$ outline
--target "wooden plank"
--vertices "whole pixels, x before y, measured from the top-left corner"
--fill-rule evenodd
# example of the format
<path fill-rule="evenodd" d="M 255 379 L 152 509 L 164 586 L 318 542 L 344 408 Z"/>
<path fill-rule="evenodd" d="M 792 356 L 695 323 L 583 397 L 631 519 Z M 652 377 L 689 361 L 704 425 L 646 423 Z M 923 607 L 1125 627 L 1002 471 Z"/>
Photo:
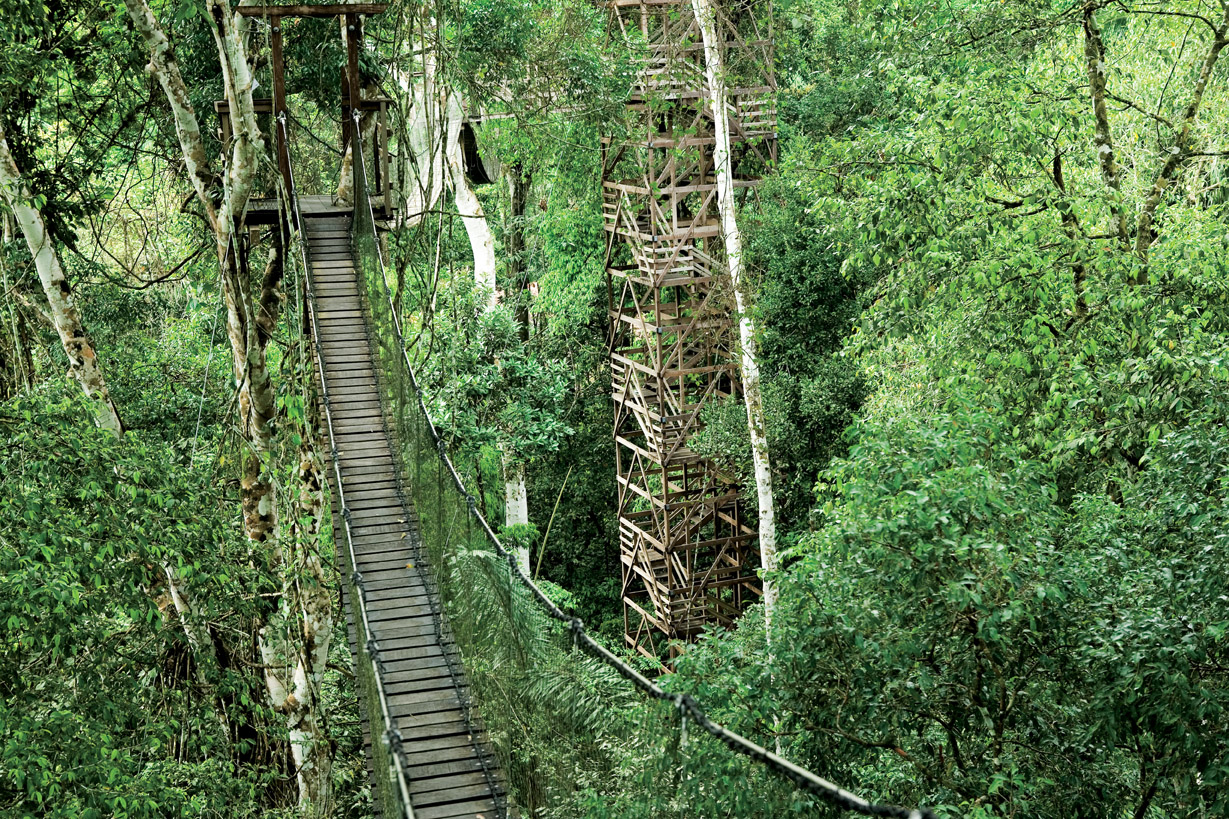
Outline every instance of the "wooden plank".
<path fill-rule="evenodd" d="M 406 526 L 406 530 L 380 539 L 369 537 L 363 537 L 361 541 L 356 542 L 356 556 L 361 561 L 365 561 L 363 565 L 398 560 L 404 567 L 404 563 L 414 563 L 412 547 L 413 542 L 410 527 Z"/>
<path fill-rule="evenodd" d="M 431 623 L 420 623 L 416 625 L 409 625 L 395 624 L 388 628 L 382 628 L 380 633 L 381 639 L 394 640 L 427 636 L 438 638 L 437 629 L 433 617 Z M 364 578 L 368 577 L 365 572 Z"/>
<path fill-rule="evenodd" d="M 369 475 L 378 475 L 382 478 L 393 476 L 395 473 L 391 459 L 386 453 L 381 459 L 368 453 L 355 453 L 348 456 L 339 452 L 343 480 L 347 480 L 348 476 Z"/>
<path fill-rule="evenodd" d="M 462 773 L 482 770 L 482 763 L 476 754 L 445 756 L 449 752 L 455 753 L 457 749 L 449 749 L 441 753 L 439 761 L 421 765 L 415 765 L 407 764 L 407 777 L 413 782 L 423 782 Z M 469 748 L 461 748 L 461 753 L 467 752 Z"/>
<path fill-rule="evenodd" d="M 387 455 L 388 451 L 388 443 L 384 436 L 369 434 L 342 435 L 338 433 L 336 443 L 339 454 L 353 457 L 360 454 L 365 454 L 371 457 L 376 457 L 382 454 Z M 392 467 L 392 461 L 389 457 L 388 462 L 390 470 Z"/>
<path fill-rule="evenodd" d="M 433 737 L 403 737 L 403 746 L 406 750 L 408 759 L 420 759 L 438 753 L 441 759 L 447 758 L 445 754 L 454 753 L 454 749 L 461 748 L 471 752 L 476 751 L 473 736 L 467 729 L 453 733 L 446 733 L 442 731 Z"/>
<path fill-rule="evenodd" d="M 395 677 L 395 681 L 388 682 L 386 690 L 389 695 L 447 691 L 457 691 L 457 683 L 448 672 L 447 667 L 428 669 L 405 669 L 398 671 L 394 675 L 385 664 L 386 674 L 390 677 Z"/>
<path fill-rule="evenodd" d="M 387 453 L 388 442 L 384 437 L 366 434 L 353 436 L 343 436 L 338 434 L 336 443 L 339 454 L 354 456 L 363 453 L 371 454 L 380 453 Z M 391 458 L 389 462 L 391 469 Z"/>
<path fill-rule="evenodd" d="M 382 416 L 378 414 L 378 408 L 366 407 L 356 407 L 352 406 L 330 407 L 330 414 L 335 435 L 350 435 L 362 433 L 383 438 L 385 429 Z M 334 385 L 330 385 L 331 393 Z"/>
<path fill-rule="evenodd" d="M 433 656 L 398 660 L 385 657 L 383 660 L 387 668 L 408 679 L 417 679 L 424 680 L 436 677 L 446 676 L 451 678 L 451 672 L 447 660 L 441 652 Z"/>
<path fill-rule="evenodd" d="M 401 508 L 400 497 L 395 489 L 383 489 L 377 492 L 367 491 L 347 493 L 347 505 L 352 509 L 363 509 L 386 508 L 395 509 L 404 516 L 404 512 Z"/>
<path fill-rule="evenodd" d="M 357 554 L 360 570 L 364 572 L 364 576 L 373 575 L 379 578 L 386 572 L 399 572 L 403 570 L 410 571 L 406 567 L 406 563 L 417 565 L 411 551 L 407 546 L 401 556 L 394 555 L 384 558 L 379 558 L 362 553 Z M 402 543 L 410 543 L 409 538 Z"/>
<path fill-rule="evenodd" d="M 490 795 L 491 790 L 484 777 L 480 775 L 468 784 L 443 790 L 429 789 L 411 799 L 415 807 L 416 816 L 419 812 L 418 805 L 422 805 L 424 810 L 435 804 L 449 804 Z"/>
<path fill-rule="evenodd" d="M 393 647 L 381 646 L 381 659 L 389 663 L 400 660 L 410 660 L 443 659 L 443 650 L 439 645 L 428 648 L 415 647 L 400 649 Z"/>
<path fill-rule="evenodd" d="M 427 718 L 431 715 L 453 714 L 457 716 L 461 716 L 461 701 L 454 688 L 446 690 L 432 690 L 402 693 L 395 693 L 389 692 L 387 698 L 391 709 L 403 706 L 411 710 L 415 717 L 422 718 Z M 438 721 L 447 721 L 443 719 Z"/>
<path fill-rule="evenodd" d="M 343 471 L 343 483 L 348 497 L 354 492 L 365 491 L 370 488 L 398 487 L 395 478 L 372 475 L 357 475 L 347 478 Z"/>
<path fill-rule="evenodd" d="M 447 792 L 459 789 L 480 786 L 488 789 L 484 792 L 489 793 L 489 786 L 479 764 L 475 769 L 458 771 L 428 779 L 416 779 L 412 781 L 410 787 L 412 799 L 415 805 L 428 805 L 438 798 L 442 801 L 458 801 L 452 798 L 443 799 Z M 421 800 L 413 797 L 422 794 L 425 798 Z"/>
<path fill-rule="evenodd" d="M 368 431 L 374 434 L 381 434 L 384 429 L 382 417 L 377 414 L 378 410 L 374 408 L 345 408 L 330 409 L 334 430 L 347 432 Z"/>
<path fill-rule="evenodd" d="M 368 567 L 364 569 L 364 586 L 371 593 L 381 593 L 396 590 L 417 594 L 425 594 L 425 583 L 416 568 L 407 568 L 404 563 L 402 565 L 380 570 Z M 414 563 L 407 556 L 406 563 Z"/>
<path fill-rule="evenodd" d="M 486 819 L 492 819 L 495 808 L 495 803 L 493 799 L 488 798 L 437 806 L 427 806 L 421 809 L 415 809 L 415 819 L 460 819 L 465 816 L 471 819 L 477 819 L 480 815 Z"/>
<path fill-rule="evenodd" d="M 418 733 L 434 732 L 444 730 L 452 731 L 457 730 L 465 725 L 465 720 L 459 708 L 421 713 L 417 713 L 413 710 L 413 706 L 397 706 L 390 703 L 390 710 L 397 722 L 399 728 L 404 734 L 409 732 Z"/>
<path fill-rule="evenodd" d="M 388 600 L 377 610 L 369 610 L 369 619 L 372 623 L 416 617 L 432 617 L 432 608 L 425 602 L 425 598 L 420 598 L 420 602 L 415 603 L 398 600 Z M 409 651 L 419 648 L 428 649 L 436 646 L 413 646 L 409 645 L 401 646 L 399 640 L 396 649 Z"/>
<path fill-rule="evenodd" d="M 366 598 L 374 604 L 406 606 L 417 605 L 429 605 L 430 601 L 424 586 L 406 586 L 382 589 L 368 589 L 365 581 L 364 584 Z M 416 641 L 421 645 L 433 643 L 437 640 L 434 634 L 428 635 L 402 636 L 396 639 L 405 640 L 407 647 Z"/>

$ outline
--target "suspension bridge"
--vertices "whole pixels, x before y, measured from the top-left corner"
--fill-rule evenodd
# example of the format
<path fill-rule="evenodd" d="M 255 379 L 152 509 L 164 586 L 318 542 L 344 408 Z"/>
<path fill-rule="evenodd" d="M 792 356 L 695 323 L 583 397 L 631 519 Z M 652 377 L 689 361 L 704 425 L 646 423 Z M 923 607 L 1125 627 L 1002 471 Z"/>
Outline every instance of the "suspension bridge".
<path fill-rule="evenodd" d="M 748 816 L 809 815 L 840 808 L 866 815 L 920 819 L 930 812 L 870 802 L 722 727 L 691 697 L 664 689 L 590 635 L 581 621 L 566 614 L 525 574 L 479 510 L 431 417 L 418 383 L 380 248 L 380 222 L 393 215 L 386 129 L 388 100 L 360 100 L 359 87 L 360 14 L 379 14 L 382 4 L 334 6 L 244 6 L 240 11 L 272 25 L 273 98 L 263 103 L 275 135 L 278 193 L 250 206 L 247 221 L 275 225 L 283 232 L 287 259 L 304 288 L 329 471 L 336 548 L 364 723 L 365 748 L 376 808 L 383 817 L 433 819 L 550 816 Z M 743 558 L 748 536 L 728 493 L 676 440 L 667 458 L 647 445 L 627 444 L 636 464 L 619 473 L 623 490 L 644 477 L 644 462 L 686 473 L 694 494 L 731 510 L 703 521 L 693 513 L 659 535 L 712 548 L 712 527 L 730 542 L 710 557 L 720 583 L 698 562 L 675 574 L 669 552 L 654 552 L 650 520 L 622 496 L 625 602 L 636 621 L 627 647 L 649 653 L 651 631 L 694 630 L 705 608 L 728 621 L 754 589 Z M 330 197 L 297 194 L 281 55 L 282 17 L 336 15 L 346 21 L 348 62 L 343 94 L 343 143 L 352 152 L 353 205 L 339 205 Z M 697 190 L 673 191 L 671 235 L 636 223 L 628 195 L 647 196 L 651 179 L 642 188 L 615 183 L 607 264 L 631 286 L 691 288 L 691 296 L 707 303 L 713 275 L 697 236 L 712 235 L 711 190 L 701 190 L 701 211 L 689 210 L 683 199 Z M 662 395 L 670 385 L 635 375 L 647 369 L 630 343 L 622 348 L 622 413 L 635 418 L 650 392 Z M 686 14 L 687 0 L 618 0 L 619 12 Z M 729 363 L 701 368 L 716 390 L 735 390 Z M 655 601 L 676 596 L 681 583 L 689 596 L 680 621 Z M 376 111 L 381 124 L 371 145 L 364 144 L 363 111 Z M 652 83 L 672 85 L 663 58 L 646 63 Z M 754 86 L 745 104 L 763 118 L 763 86 Z M 631 246 L 631 262 L 620 264 L 614 245 L 619 238 Z M 676 420 L 667 432 L 680 440 L 690 422 Z M 664 33 L 691 37 L 674 16 Z M 680 380 L 681 406 L 698 413 Z M 692 220 L 690 232 L 677 224 L 682 213 Z M 618 160 L 609 161 L 604 176 L 611 179 Z M 722 582 L 739 593 L 721 596 Z"/>

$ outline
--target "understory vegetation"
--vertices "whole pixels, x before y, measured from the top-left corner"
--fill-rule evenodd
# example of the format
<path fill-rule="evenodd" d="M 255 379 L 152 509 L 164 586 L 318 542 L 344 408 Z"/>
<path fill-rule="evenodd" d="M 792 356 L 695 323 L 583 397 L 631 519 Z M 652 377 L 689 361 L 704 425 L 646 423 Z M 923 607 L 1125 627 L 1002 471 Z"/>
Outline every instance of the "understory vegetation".
<path fill-rule="evenodd" d="M 738 196 L 747 316 L 754 320 L 777 533 L 776 608 L 751 605 L 732 630 L 712 630 L 680 649 L 662 687 L 693 696 L 720 723 L 870 800 L 931 808 L 938 817 L 1201 819 L 1229 815 L 1229 60 L 1226 0 L 777 0 L 772 4 L 779 150 L 770 175 Z M 252 111 L 264 143 L 223 142 L 214 101 L 273 94 L 268 21 L 240 19 L 226 0 L 0 2 L 0 159 L 21 176 L 0 178 L 0 817 L 371 817 L 373 804 L 341 579 L 314 362 L 305 335 L 305 288 L 276 226 L 236 226 L 279 186 L 272 116 Z M 480 509 L 556 603 L 613 651 L 650 675 L 663 667 L 625 648 L 617 505 L 602 165 L 631 125 L 625 105 L 638 57 L 601 4 L 580 0 L 399 1 L 363 22 L 363 98 L 389 97 L 399 214 L 382 225 L 388 277 L 427 406 Z M 575 775 L 568 810 L 533 815 L 689 816 L 687 801 L 741 788 L 698 763 L 671 786 L 619 775 L 637 766 L 635 697 L 607 666 L 577 658 L 507 695 L 507 721 L 577 720 L 609 766 L 585 768 L 575 747 L 535 741 L 516 762 L 527 779 Z M 336 18 L 285 20 L 290 149 L 299 193 L 345 203 L 351 157 L 342 150 L 338 88 L 348 60 Z M 710 401 L 686 446 L 716 464 L 756 519 L 757 479 L 747 407 L 739 397 Z M 741 791 L 724 802 L 729 816 L 766 816 L 760 795 Z M 625 725 L 590 726 L 584 704 L 628 712 Z M 204 166 L 189 148 L 184 103 L 195 112 Z M 476 212 L 490 233 L 490 276 L 473 232 Z M 527 495 L 527 519 L 512 519 L 513 474 Z M 797 815 L 841 816 L 834 808 L 798 800 Z M 50 236 L 41 257 L 29 213 Z M 151 31 L 173 45 L 172 72 Z M 501 669 L 499 643 L 477 660 Z"/>

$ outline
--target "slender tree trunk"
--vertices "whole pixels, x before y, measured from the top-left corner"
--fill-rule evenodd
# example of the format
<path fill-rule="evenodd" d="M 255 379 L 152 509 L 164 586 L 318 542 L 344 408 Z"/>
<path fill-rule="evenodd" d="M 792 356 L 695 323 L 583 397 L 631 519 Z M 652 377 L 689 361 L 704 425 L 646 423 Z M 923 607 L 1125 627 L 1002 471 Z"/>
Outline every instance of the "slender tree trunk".
<path fill-rule="evenodd" d="M 406 147 L 398 164 L 397 183 L 403 205 L 404 226 L 413 227 L 420 223 L 442 198 L 448 182 L 448 170 L 446 164 L 446 144 L 447 130 L 441 95 L 437 92 L 435 59 L 432 43 L 425 39 L 427 31 L 435 30 L 434 21 L 428 17 L 420 27 L 425 37 L 417 46 L 423 56 L 421 78 L 394 65 L 391 70 L 400 90 L 399 106 L 405 126 Z"/>
<path fill-rule="evenodd" d="M 151 59 L 146 69 L 160 84 L 169 103 L 177 135 L 186 164 L 189 178 L 211 224 L 216 224 L 215 206 L 211 194 L 214 183 L 213 173 L 186 85 L 182 78 L 169 40 L 161 28 L 146 0 L 124 0 L 125 6 L 137 32 L 142 38 L 151 54 Z"/>
<path fill-rule="evenodd" d="M 1154 240 L 1152 227 L 1156 212 L 1168 187 L 1173 183 L 1182 164 L 1188 157 L 1190 137 L 1201 106 L 1206 89 L 1221 52 L 1229 42 L 1229 3 L 1223 3 L 1224 11 L 1194 87 L 1173 146 L 1169 147 L 1166 159 L 1139 214 L 1136 228 L 1135 251 L 1141 262 L 1141 266 L 1136 278 L 1136 284 L 1146 284 L 1148 276 L 1147 262 L 1150 248 Z"/>
<path fill-rule="evenodd" d="M 335 195 L 336 200 L 347 205 L 353 205 L 354 161 L 354 153 L 355 141 L 351 140 L 350 144 L 346 146 L 339 172 L 338 185 Z M 360 113 L 359 129 L 360 141 L 362 145 L 372 145 L 378 119 L 375 112 Z M 374 97 L 378 91 L 377 87 L 369 85 L 362 88 L 361 93 L 364 99 Z M 342 27 L 345 31 L 344 21 Z"/>
<path fill-rule="evenodd" d="M 508 526 L 529 524 L 527 489 L 524 464 L 513 460 L 505 450 L 503 456 L 503 464 L 505 484 L 505 523 Z M 528 544 L 517 546 L 517 559 L 524 573 L 528 575 L 530 571 L 530 554 Z"/>
<path fill-rule="evenodd" d="M 498 303 L 496 288 L 496 265 L 493 234 L 483 208 L 465 173 L 463 153 L 460 137 L 465 117 L 456 93 L 448 93 L 444 108 L 446 115 L 446 156 L 450 181 L 453 187 L 456 207 L 462 218 L 470 242 L 473 257 L 475 284 L 483 298 L 483 310 L 492 311 Z M 527 490 L 523 465 L 513 461 L 506 447 L 501 447 L 505 484 L 505 524 L 510 525 L 528 524 Z M 529 555 L 527 547 L 519 547 L 518 559 L 523 569 L 528 571 Z"/>
<path fill-rule="evenodd" d="M 772 576 L 777 567 L 776 533 L 774 515 L 773 484 L 762 397 L 755 328 L 743 278 L 741 235 L 737 219 L 731 161 L 728 101 L 720 43 L 717 38 L 716 13 L 711 0 L 692 0 L 693 9 L 700 26 L 704 44 L 706 76 L 715 126 L 716 145 L 714 151 L 718 203 L 729 270 L 735 298 L 741 346 L 741 371 L 751 442 L 759 511 L 759 546 L 764 573 L 764 600 L 766 628 L 771 633 L 772 618 L 776 604 L 776 590 Z"/>
<path fill-rule="evenodd" d="M 326 816 L 331 813 L 333 751 L 321 695 L 321 686 L 328 658 L 334 624 L 332 587 L 320 556 L 320 532 L 324 506 L 324 480 L 320 460 L 311 442 L 313 425 L 309 422 L 302 431 L 304 442 L 299 451 L 298 492 L 294 504 L 294 532 L 290 540 L 295 550 L 289 565 L 282 567 L 284 600 L 295 602 L 286 615 L 261 631 L 260 649 L 267 669 L 265 679 L 272 706 L 286 717 L 302 810 L 311 816 Z M 301 641 L 296 644 L 292 637 L 297 631 Z"/>
<path fill-rule="evenodd" d="M 4 131 L 0 129 L 0 190 L 25 238 L 50 308 L 50 315 L 70 364 L 70 371 L 85 393 L 94 403 L 97 423 L 100 427 L 122 436 L 123 425 L 110 395 L 106 381 L 91 340 L 85 330 L 70 287 L 48 233 L 40 210 L 33 205 L 33 193 L 24 183 L 10 151 Z"/>
<path fill-rule="evenodd" d="M 1095 12 L 1099 4 L 1094 0 L 1088 0 L 1083 9 L 1084 51 L 1095 123 L 1094 143 L 1103 180 L 1110 191 L 1110 230 L 1124 247 L 1128 246 L 1129 240 L 1121 192 L 1120 167 L 1116 161 L 1106 102 L 1106 66 L 1103 40 L 1095 18 Z"/>
<path fill-rule="evenodd" d="M 508 169 L 510 211 L 506 231 L 506 247 L 509 290 L 515 296 L 514 310 L 518 328 L 518 334 L 522 344 L 528 343 L 529 334 L 527 304 L 524 291 L 529 287 L 526 278 L 526 218 L 527 204 L 532 178 L 520 163 L 513 163 Z M 506 451 L 503 460 L 505 486 L 505 523 L 510 526 L 529 523 L 526 473 L 524 463 L 515 462 Z M 527 576 L 530 572 L 530 555 L 528 545 L 518 548 L 518 560 Z"/>

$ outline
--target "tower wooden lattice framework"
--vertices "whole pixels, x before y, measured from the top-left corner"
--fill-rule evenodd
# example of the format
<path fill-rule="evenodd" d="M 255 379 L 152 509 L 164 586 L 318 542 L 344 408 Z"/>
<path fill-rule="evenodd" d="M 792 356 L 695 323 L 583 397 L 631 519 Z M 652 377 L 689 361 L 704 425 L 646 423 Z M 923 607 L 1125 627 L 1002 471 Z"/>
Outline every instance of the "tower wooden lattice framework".
<path fill-rule="evenodd" d="M 689 438 L 701 429 L 704 406 L 722 399 L 741 401 L 736 333 L 717 204 L 714 121 L 706 79 L 703 40 L 690 0 L 612 0 L 612 22 L 639 54 L 638 72 L 627 103 L 629 130 L 623 138 L 603 141 L 603 205 L 607 244 L 614 426 L 625 633 L 628 645 L 648 657 L 661 657 L 661 640 L 690 640 L 707 626 L 730 626 L 743 608 L 762 594 L 756 574 L 756 533 L 746 521 L 738 484 L 688 445 Z M 717 30 L 728 94 L 734 188 L 743 197 L 776 162 L 776 117 L 770 4 L 748 0 L 716 0 Z"/>

